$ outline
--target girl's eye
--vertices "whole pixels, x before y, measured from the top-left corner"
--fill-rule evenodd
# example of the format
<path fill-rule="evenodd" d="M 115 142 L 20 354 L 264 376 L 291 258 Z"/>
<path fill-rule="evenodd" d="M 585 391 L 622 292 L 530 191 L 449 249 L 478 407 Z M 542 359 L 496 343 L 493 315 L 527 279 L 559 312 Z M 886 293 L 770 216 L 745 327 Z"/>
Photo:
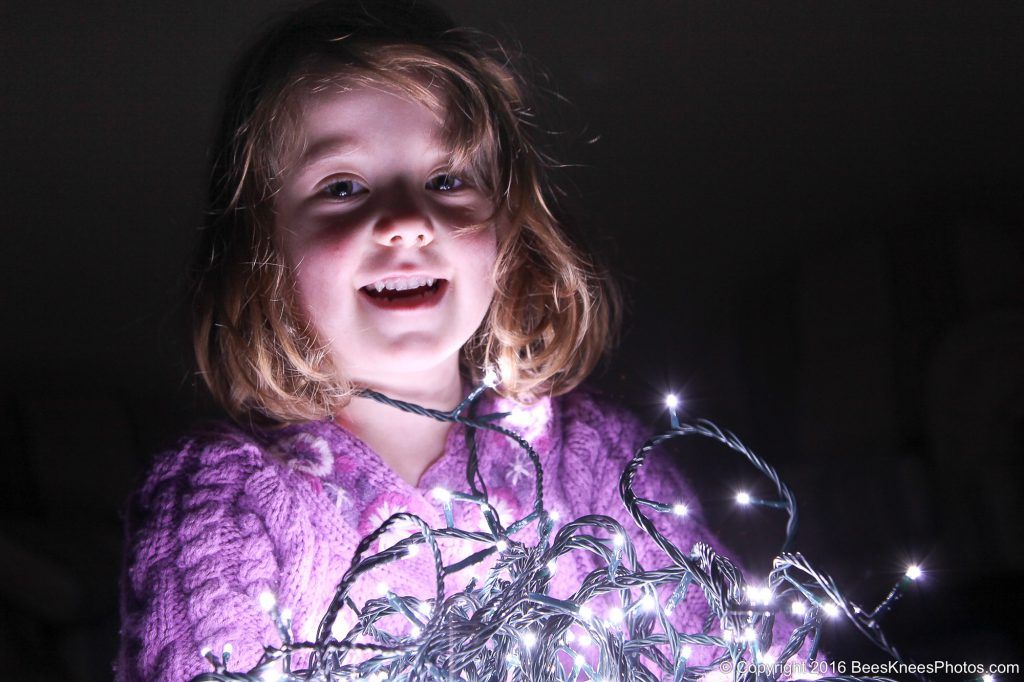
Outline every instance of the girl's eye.
<path fill-rule="evenodd" d="M 333 198 L 340 199 L 347 199 L 352 197 L 369 191 L 367 187 L 358 181 L 351 179 L 335 180 L 325 185 L 324 185 L 321 191 Z"/>
<path fill-rule="evenodd" d="M 450 174 L 438 174 L 426 182 L 426 189 L 434 191 L 444 192 L 448 192 L 460 189 L 464 186 L 464 182 L 459 178 Z"/>

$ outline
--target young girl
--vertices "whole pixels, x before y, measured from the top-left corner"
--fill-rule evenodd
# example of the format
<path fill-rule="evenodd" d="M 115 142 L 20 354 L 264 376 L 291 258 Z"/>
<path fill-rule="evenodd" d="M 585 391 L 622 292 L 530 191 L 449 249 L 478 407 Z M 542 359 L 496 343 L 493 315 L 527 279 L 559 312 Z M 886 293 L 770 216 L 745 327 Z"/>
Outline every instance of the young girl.
<path fill-rule="evenodd" d="M 127 553 L 122 596 L 122 646 L 115 666 L 118 680 L 180 681 L 211 669 L 199 651 L 231 649 L 231 670 L 248 670 L 278 635 L 259 598 L 268 591 L 290 612 L 297 640 L 311 640 L 359 541 L 397 511 L 410 511 L 435 528 L 445 525 L 444 509 L 432 490 L 466 490 L 467 429 L 395 409 L 355 394 L 362 387 L 430 408 L 451 410 L 493 367 L 501 382 L 481 399 L 478 413 L 510 412 L 502 423 L 528 439 L 541 457 L 545 506 L 564 521 L 592 513 L 610 514 L 635 531 L 618 498 L 618 481 L 625 463 L 648 433 L 631 414 L 580 386 L 612 341 L 617 323 L 617 291 L 553 219 L 523 88 L 504 57 L 422 1 L 376 3 L 336 0 L 297 11 L 273 26 L 246 54 L 228 90 L 222 131 L 215 151 L 208 217 L 194 274 L 195 348 L 200 374 L 232 420 L 199 430 L 159 458 L 127 510 Z M 505 525 L 528 514 L 534 499 L 534 468 L 518 446 L 496 433 L 477 436 L 481 478 Z M 432 594 L 433 569 L 414 570 L 404 563 L 387 565 L 374 574 L 397 594 Z M 647 498 L 694 505 L 693 495 L 669 468 L 637 485 Z M 569 596 L 594 567 L 585 556 L 560 558 L 551 594 Z M 692 513 L 666 532 L 684 552 L 705 535 Z M 675 616 L 697 632 L 707 612 L 699 596 L 678 608 Z M 669 563 L 652 542 L 637 533 L 638 561 L 652 569 Z M 455 526 L 480 529 L 479 511 L 455 507 Z M 357 604 L 377 594 L 375 585 L 358 585 L 352 596 Z M 476 550 L 445 545 L 446 563 Z M 379 539 L 382 549 L 406 536 L 396 532 Z"/>

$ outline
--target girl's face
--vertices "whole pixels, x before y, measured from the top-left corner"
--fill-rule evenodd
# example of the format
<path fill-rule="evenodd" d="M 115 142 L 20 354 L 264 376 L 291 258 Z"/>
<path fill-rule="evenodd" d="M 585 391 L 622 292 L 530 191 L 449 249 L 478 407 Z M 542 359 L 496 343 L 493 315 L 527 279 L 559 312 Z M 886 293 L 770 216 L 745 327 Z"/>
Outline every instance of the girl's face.
<path fill-rule="evenodd" d="M 276 201 L 276 236 L 287 264 L 293 269 L 300 301 L 341 369 L 353 381 L 374 386 L 395 386 L 402 381 L 457 377 L 459 350 L 480 325 L 493 297 L 497 242 L 494 225 L 478 230 L 459 230 L 488 220 L 494 209 L 489 198 L 448 172 L 449 157 L 442 145 L 442 122 L 436 114 L 394 88 L 360 85 L 344 92 L 336 90 L 309 95 L 303 102 L 300 133 L 304 143 L 286 160 Z"/>

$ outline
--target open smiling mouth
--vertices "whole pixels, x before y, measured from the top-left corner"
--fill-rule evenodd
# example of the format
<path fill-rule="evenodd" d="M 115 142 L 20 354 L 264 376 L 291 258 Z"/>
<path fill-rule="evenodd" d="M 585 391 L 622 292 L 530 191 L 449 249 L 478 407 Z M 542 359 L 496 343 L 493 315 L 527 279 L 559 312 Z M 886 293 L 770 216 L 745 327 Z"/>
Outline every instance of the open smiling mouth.
<path fill-rule="evenodd" d="M 364 286 L 360 290 L 369 300 L 375 306 L 388 309 L 412 309 L 431 306 L 442 298 L 447 289 L 448 281 L 443 279 L 437 279 L 431 284 L 403 290 L 391 289 L 383 289 L 379 291 L 374 286 Z"/>

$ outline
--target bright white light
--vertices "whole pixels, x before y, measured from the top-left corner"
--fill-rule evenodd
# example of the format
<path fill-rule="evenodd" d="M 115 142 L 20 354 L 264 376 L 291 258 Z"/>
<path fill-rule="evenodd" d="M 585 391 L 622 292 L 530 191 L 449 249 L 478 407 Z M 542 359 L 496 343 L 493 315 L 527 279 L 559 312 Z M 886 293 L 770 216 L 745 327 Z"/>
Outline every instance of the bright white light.
<path fill-rule="evenodd" d="M 585 632 L 580 636 L 579 641 L 582 646 L 590 646 L 592 642 L 592 638 L 588 632 Z"/>
<path fill-rule="evenodd" d="M 575 637 L 574 633 L 570 630 L 568 630 L 565 634 L 564 638 L 566 643 L 571 643 L 575 641 Z"/>
<path fill-rule="evenodd" d="M 756 631 L 751 627 L 747 627 L 744 631 L 742 637 L 744 641 L 750 642 L 755 640 L 757 636 Z"/>
<path fill-rule="evenodd" d="M 415 625 L 410 628 L 410 636 L 413 638 L 418 638 L 421 633 L 421 628 Z"/>
<path fill-rule="evenodd" d="M 668 394 L 665 399 L 665 402 L 668 408 L 674 409 L 679 405 L 679 400 L 677 396 L 673 394 Z"/>
<path fill-rule="evenodd" d="M 207 646 L 203 646 L 200 650 L 200 656 L 204 658 L 212 651 L 211 647 Z"/>
<path fill-rule="evenodd" d="M 556 568 L 556 561 L 554 559 L 547 561 L 547 570 L 550 574 L 554 575 Z"/>
<path fill-rule="evenodd" d="M 621 608 L 617 607 L 612 607 L 608 612 L 608 619 L 610 623 L 616 624 L 621 623 L 624 617 L 624 614 Z"/>
<path fill-rule="evenodd" d="M 683 658 L 686 659 L 691 658 L 693 651 L 691 646 L 687 645 L 682 648 L 681 653 Z"/>
<path fill-rule="evenodd" d="M 625 543 L 625 537 L 621 533 L 617 533 L 612 537 L 613 545 L 617 548 L 621 548 Z"/>
<path fill-rule="evenodd" d="M 763 586 L 746 585 L 745 590 L 747 599 L 750 603 L 767 605 L 771 603 L 773 596 L 770 588 Z"/>
<path fill-rule="evenodd" d="M 576 654 L 574 661 L 576 667 L 582 668 L 585 665 L 586 661 L 585 657 L 581 654 Z"/>
<path fill-rule="evenodd" d="M 796 600 L 791 603 L 791 612 L 795 615 L 804 615 L 806 612 L 806 606 L 803 601 Z"/>
<path fill-rule="evenodd" d="M 283 673 L 280 671 L 272 669 L 268 669 L 261 674 L 261 680 L 264 682 L 277 682 L 283 677 Z"/>
<path fill-rule="evenodd" d="M 982 677 L 983 682 L 995 682 L 995 679 L 993 675 L 989 674 L 984 674 Z"/>
<path fill-rule="evenodd" d="M 673 513 L 678 516 L 686 516 L 689 512 L 688 507 L 683 503 L 677 503 L 673 505 Z"/>
<path fill-rule="evenodd" d="M 425 616 L 429 615 L 431 611 L 431 607 L 429 603 L 424 600 L 417 605 L 416 609 L 418 613 Z"/>
<path fill-rule="evenodd" d="M 504 553 L 508 548 L 508 544 L 504 539 L 499 540 L 495 543 L 495 547 L 498 552 Z"/>
<path fill-rule="evenodd" d="M 733 641 L 733 631 L 730 629 L 724 629 L 722 635 L 723 639 L 728 642 Z"/>
<path fill-rule="evenodd" d="M 765 653 L 762 657 L 762 662 L 768 666 L 774 666 L 777 661 L 777 655 L 770 653 Z"/>
<path fill-rule="evenodd" d="M 558 523 L 561 519 L 561 514 L 556 510 L 552 510 L 548 513 L 552 521 Z"/>
<path fill-rule="evenodd" d="M 657 605 L 657 601 L 654 596 L 650 594 L 646 594 L 641 600 L 640 604 L 643 610 L 649 612 L 655 610 Z"/>
<path fill-rule="evenodd" d="M 292 619 L 292 613 L 291 609 L 285 608 L 280 613 L 282 621 L 286 623 L 290 622 Z"/>
<path fill-rule="evenodd" d="M 588 605 L 581 605 L 578 612 L 581 619 L 585 620 L 589 620 L 592 618 L 593 614 L 592 608 Z"/>
<path fill-rule="evenodd" d="M 746 492 L 740 492 L 736 494 L 736 502 L 741 505 L 745 506 L 751 504 L 751 496 Z"/>
<path fill-rule="evenodd" d="M 224 655 L 228 655 L 230 656 L 233 652 L 233 645 L 229 642 L 224 645 L 222 650 Z"/>
<path fill-rule="evenodd" d="M 444 488 L 440 487 L 437 487 L 432 490 L 432 495 L 439 501 L 443 503 L 447 503 L 451 501 L 451 492 Z"/>
<path fill-rule="evenodd" d="M 535 645 L 537 641 L 537 637 L 535 633 L 531 631 L 526 631 L 522 636 L 522 642 L 525 648 L 531 648 Z"/>
<path fill-rule="evenodd" d="M 909 579 L 914 580 L 919 579 L 922 575 L 922 569 L 916 564 L 911 564 L 906 570 L 906 575 Z"/>
<path fill-rule="evenodd" d="M 420 550 L 420 544 L 412 544 L 407 547 L 406 552 L 407 556 L 414 557 L 418 555 Z"/>
<path fill-rule="evenodd" d="M 382 596 L 386 596 L 390 589 L 389 585 L 384 581 L 380 581 L 377 583 L 377 587 L 378 593 Z"/>
<path fill-rule="evenodd" d="M 833 602 L 826 602 L 822 607 L 822 609 L 827 616 L 831 618 L 835 618 L 839 613 L 839 607 Z"/>
<path fill-rule="evenodd" d="M 261 610 L 268 612 L 273 609 L 276 604 L 276 599 L 273 593 L 269 591 L 264 591 L 259 596 L 259 602 Z"/>
<path fill-rule="evenodd" d="M 499 378 L 493 367 L 487 367 L 483 379 L 483 384 L 491 389 L 499 384 Z"/>

